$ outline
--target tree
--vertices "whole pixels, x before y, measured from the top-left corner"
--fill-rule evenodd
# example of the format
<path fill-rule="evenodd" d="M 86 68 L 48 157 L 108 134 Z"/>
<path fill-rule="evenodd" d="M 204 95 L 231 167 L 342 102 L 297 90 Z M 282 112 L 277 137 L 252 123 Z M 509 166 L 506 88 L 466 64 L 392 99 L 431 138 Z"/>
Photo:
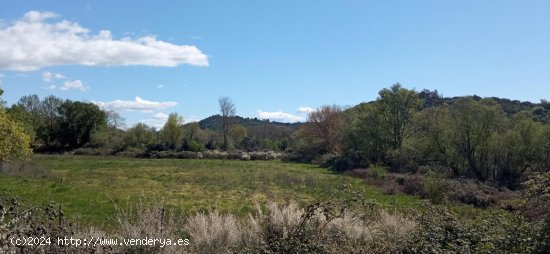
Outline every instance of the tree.
<path fill-rule="evenodd" d="M 126 125 L 125 123 L 125 119 L 122 117 L 121 117 L 119 113 L 111 110 L 110 111 L 106 111 L 107 119 L 107 126 L 111 129 L 124 129 Z"/>
<path fill-rule="evenodd" d="M 137 123 L 132 127 L 125 132 L 124 140 L 126 145 L 130 147 L 135 147 L 144 148 L 148 145 L 155 143 L 155 128 L 150 127 L 143 123 Z"/>
<path fill-rule="evenodd" d="M 328 153 L 337 155 L 341 154 L 343 147 L 343 140 L 344 136 L 343 131 L 345 123 L 345 119 L 342 110 L 339 106 L 334 105 L 332 106 L 324 106 L 313 112 L 309 113 L 307 122 L 302 127 L 301 133 L 303 138 L 310 143 L 317 143 L 323 153 Z"/>
<path fill-rule="evenodd" d="M 399 149 L 402 145 L 406 129 L 412 119 L 413 114 L 421 103 L 415 91 L 403 88 L 398 82 L 389 89 L 385 88 L 379 92 L 380 97 L 378 101 L 380 105 L 381 112 L 388 127 L 390 147 L 393 149 Z"/>
<path fill-rule="evenodd" d="M 395 156 L 388 156 L 399 154 L 404 142 L 406 134 L 415 113 L 416 113 L 421 101 L 415 91 L 402 88 L 398 82 L 388 89 L 388 87 L 379 91 L 379 97 L 373 102 L 360 104 L 348 112 L 349 120 L 349 127 L 346 136 L 347 152 L 348 156 L 352 156 L 355 161 L 362 166 L 367 166 L 374 163 L 385 163 L 392 164 L 390 159 Z"/>
<path fill-rule="evenodd" d="M 466 168 L 465 176 L 474 177 L 480 180 L 486 180 L 489 176 L 489 172 L 485 164 L 489 158 L 488 150 L 486 148 L 491 137 L 496 133 L 500 131 L 503 125 L 504 117 L 503 112 L 499 105 L 491 100 L 487 100 L 477 101 L 471 98 L 463 98 L 453 103 L 450 107 L 450 144 L 453 150 L 463 159 L 458 168 Z"/>
<path fill-rule="evenodd" d="M 374 163 L 382 162 L 385 160 L 388 144 L 386 134 L 388 128 L 387 128 L 380 110 L 379 104 L 375 103 L 363 103 L 349 111 L 349 129 L 346 136 L 347 154 L 358 158 L 360 166 L 367 166 Z"/>
<path fill-rule="evenodd" d="M 96 104 L 80 102 L 76 101 L 74 102 L 67 100 L 61 105 L 59 110 L 60 116 L 60 128 L 61 144 L 68 148 L 74 149 L 79 148 L 86 144 L 90 141 L 93 132 L 106 127 L 107 121 L 106 113 L 100 109 Z"/>
<path fill-rule="evenodd" d="M 228 133 L 230 128 L 232 117 L 234 117 L 236 113 L 236 108 L 234 104 L 230 98 L 228 97 L 222 97 L 218 99 L 218 100 L 220 112 L 222 116 L 222 124 L 223 142 L 223 146 L 224 150 L 228 150 Z"/>
<path fill-rule="evenodd" d="M 231 126 L 228 133 L 232 140 L 233 144 L 237 144 L 237 145 L 241 144 L 245 137 L 247 137 L 247 128 L 240 124 L 236 124 L 236 125 Z"/>
<path fill-rule="evenodd" d="M 25 131 L 31 138 L 31 143 L 34 141 L 38 130 L 42 124 L 42 118 L 40 113 L 40 109 L 41 101 L 37 95 L 28 95 L 20 98 L 19 102 L 7 110 L 11 118 L 21 123 Z"/>
<path fill-rule="evenodd" d="M 3 108 L 6 102 L 5 102 L 1 96 L 2 96 L 3 92 L 2 88 L 0 88 L 0 108 Z"/>
<path fill-rule="evenodd" d="M 25 110 L 26 111 L 33 114 L 38 114 L 40 110 L 40 105 L 41 103 L 39 97 L 35 94 L 31 95 L 21 97 L 17 104 L 22 106 Z"/>
<path fill-rule="evenodd" d="M 37 132 L 37 138 L 41 140 L 47 147 L 55 147 L 60 145 L 60 108 L 64 101 L 62 99 L 52 95 L 50 95 L 43 99 L 40 106 L 40 110 L 42 119 L 42 125 L 38 127 Z"/>
<path fill-rule="evenodd" d="M 198 122 L 193 122 L 185 125 L 184 124 L 184 128 L 186 135 L 186 139 L 191 140 L 198 140 L 200 139 L 202 135 L 202 131 Z"/>
<path fill-rule="evenodd" d="M 10 118 L 2 105 L 0 105 L 0 163 L 6 161 L 13 159 L 17 159 L 22 158 L 31 153 L 30 144 L 30 138 L 25 132 L 22 126 L 17 122 Z M 0 88 L 0 101 L 2 101 L 3 90 Z"/>
<path fill-rule="evenodd" d="M 180 147 L 183 141 L 184 132 L 183 127 L 183 118 L 176 113 L 170 113 L 168 119 L 164 126 L 160 131 L 160 135 L 164 146 L 169 149 L 176 149 Z"/>
<path fill-rule="evenodd" d="M 40 120 L 40 116 L 35 113 L 28 112 L 24 106 L 20 104 L 15 104 L 11 107 L 6 110 L 11 119 L 12 119 L 19 123 L 23 128 L 25 132 L 31 139 L 31 143 L 35 139 Z"/>

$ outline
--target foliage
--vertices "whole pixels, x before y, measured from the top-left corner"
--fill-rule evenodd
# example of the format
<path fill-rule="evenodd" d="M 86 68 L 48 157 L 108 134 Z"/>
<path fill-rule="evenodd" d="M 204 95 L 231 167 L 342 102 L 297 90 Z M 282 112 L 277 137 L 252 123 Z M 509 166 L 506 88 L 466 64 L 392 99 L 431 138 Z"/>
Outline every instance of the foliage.
<path fill-rule="evenodd" d="M 159 133 L 162 143 L 166 148 L 171 150 L 180 149 L 183 141 L 184 133 L 183 122 L 183 118 L 176 113 L 171 113 L 168 118 L 164 126 Z"/>
<path fill-rule="evenodd" d="M 30 154 L 31 150 L 29 145 L 30 141 L 30 137 L 26 134 L 22 126 L 17 122 L 11 119 L 11 118 L 1 106 L 0 109 L 0 163 L 9 160 L 22 158 Z"/>
<path fill-rule="evenodd" d="M 342 153 L 343 147 L 343 134 L 342 129 L 344 128 L 345 120 L 344 115 L 341 108 L 335 105 L 331 106 L 324 106 L 310 113 L 309 113 L 307 122 L 301 126 L 299 138 L 303 139 L 308 143 L 313 143 L 317 146 L 319 146 L 322 153 L 326 153 L 338 155 Z"/>
<path fill-rule="evenodd" d="M 132 147 L 146 148 L 147 146 L 152 144 L 156 142 L 156 132 L 153 128 L 146 125 L 142 123 L 138 123 L 133 126 L 127 130 L 125 132 L 124 138 L 124 142 L 127 146 Z"/>
<path fill-rule="evenodd" d="M 61 136 L 61 143 L 70 148 L 78 148 L 83 146 L 91 141 L 92 132 L 106 127 L 106 113 L 100 109 L 96 104 L 89 103 L 66 101 L 59 107 Z"/>
<path fill-rule="evenodd" d="M 471 221 L 458 218 L 455 214 L 443 207 L 429 206 L 424 207 L 416 218 L 416 220 L 420 227 L 415 234 L 413 239 L 406 248 L 405 253 L 533 253 L 536 248 L 536 242 L 533 236 L 537 234 L 537 229 L 523 220 L 522 217 L 516 214 L 504 214 L 494 213 L 482 220 L 473 220 Z"/>
<path fill-rule="evenodd" d="M 401 147 L 404 139 L 405 133 L 415 111 L 419 105 L 420 101 L 415 91 L 403 88 L 398 82 L 388 89 L 384 89 L 379 92 L 379 98 L 377 102 L 380 104 L 380 112 L 383 118 L 384 126 L 388 126 L 387 132 L 387 136 L 390 149 L 394 150 Z"/>

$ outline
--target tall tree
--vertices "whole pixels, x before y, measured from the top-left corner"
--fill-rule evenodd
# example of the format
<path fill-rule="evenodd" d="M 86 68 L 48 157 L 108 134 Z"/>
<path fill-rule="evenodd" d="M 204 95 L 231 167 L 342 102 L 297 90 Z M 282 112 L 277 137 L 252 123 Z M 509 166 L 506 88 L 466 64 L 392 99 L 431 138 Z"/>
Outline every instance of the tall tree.
<path fill-rule="evenodd" d="M 47 146 L 59 146 L 60 144 L 60 108 L 64 101 L 62 99 L 52 95 L 50 95 L 43 99 L 40 106 L 41 115 L 43 120 L 42 121 L 43 124 L 37 129 L 37 137 Z"/>
<path fill-rule="evenodd" d="M 228 141 L 228 136 L 231 123 L 232 117 L 234 117 L 236 113 L 236 107 L 235 105 L 229 97 L 222 97 L 218 99 L 218 100 L 220 112 L 222 116 L 222 121 L 223 143 L 224 141 L 223 146 L 224 150 L 227 150 L 229 146 Z"/>
<path fill-rule="evenodd" d="M 0 103 L 0 163 L 8 160 L 21 158 L 31 153 L 30 144 L 30 138 L 25 132 L 22 127 L 20 123 L 10 118 L 10 117 L 5 110 L 3 104 Z M 4 90 L 0 89 L 0 102 L 3 101 L 2 98 L 3 91 Z"/>
<path fill-rule="evenodd" d="M 387 128 L 379 108 L 379 105 L 375 103 L 363 103 L 352 109 L 349 113 L 350 125 L 346 140 L 348 152 L 349 154 L 353 154 L 359 158 L 361 166 L 367 166 L 372 163 L 383 162 L 385 158 L 388 145 L 387 146 L 386 137 Z"/>
<path fill-rule="evenodd" d="M 489 175 L 488 169 L 484 165 L 489 157 L 486 147 L 489 143 L 490 138 L 496 133 L 500 131 L 503 127 L 504 115 L 500 106 L 491 100 L 487 100 L 477 101 L 471 98 L 463 98 L 453 103 L 450 107 L 450 142 L 452 147 L 459 157 L 463 158 L 463 163 L 461 168 L 466 168 L 465 174 L 470 177 L 474 177 L 480 180 L 486 180 Z"/>
<path fill-rule="evenodd" d="M 25 110 L 26 111 L 30 113 L 38 113 L 40 110 L 40 105 L 41 103 L 39 97 L 35 94 L 31 95 L 29 95 L 21 97 L 17 104 L 22 106 Z"/>
<path fill-rule="evenodd" d="M 107 119 L 105 112 L 101 110 L 98 106 L 94 104 L 75 101 L 75 102 L 67 100 L 60 107 L 60 121 L 61 137 L 62 143 L 68 148 L 77 148 L 81 147 L 89 142 L 93 132 L 106 127 Z"/>
<path fill-rule="evenodd" d="M 31 138 L 31 142 L 35 141 L 36 134 L 38 130 L 42 124 L 42 118 L 40 113 L 40 109 L 41 101 L 37 95 L 28 95 L 20 98 L 19 102 L 8 109 L 8 113 L 10 114 L 11 118 L 21 123 L 24 127 L 25 131 Z"/>
<path fill-rule="evenodd" d="M 162 141 L 166 148 L 171 149 L 176 149 L 180 147 L 183 141 L 184 131 L 183 126 L 183 122 L 184 124 L 183 118 L 176 113 L 171 113 L 168 118 L 164 126 L 161 130 L 160 133 Z"/>
<path fill-rule="evenodd" d="M 406 129 L 411 121 L 414 113 L 421 102 L 414 90 L 410 90 L 403 88 L 398 82 L 388 89 L 386 88 L 379 92 L 379 102 L 382 112 L 381 112 L 388 127 L 390 147 L 393 149 L 399 149 L 402 145 Z"/>
<path fill-rule="evenodd" d="M 124 129 L 126 126 L 125 120 L 119 113 L 115 111 L 109 110 L 110 111 L 106 111 L 107 119 L 107 126 L 111 129 Z"/>

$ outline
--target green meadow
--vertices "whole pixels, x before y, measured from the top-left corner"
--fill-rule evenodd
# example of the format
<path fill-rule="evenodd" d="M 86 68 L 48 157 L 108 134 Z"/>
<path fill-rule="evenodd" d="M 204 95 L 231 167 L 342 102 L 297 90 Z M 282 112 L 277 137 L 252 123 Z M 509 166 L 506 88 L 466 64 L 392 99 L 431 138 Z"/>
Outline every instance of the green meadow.
<path fill-rule="evenodd" d="M 196 160 L 168 159 L 136 159 L 132 158 L 62 155 L 33 155 L 29 162 L 22 165 L 12 165 L 0 175 L 0 195 L 16 196 L 28 204 L 43 205 L 52 202 L 63 209 L 67 217 L 82 224 L 108 228 L 115 220 L 117 207 L 124 207 L 142 198 L 157 202 L 163 202 L 166 206 L 184 213 L 190 213 L 215 209 L 240 215 L 245 215 L 254 210 L 255 205 L 273 201 L 282 204 L 292 201 L 301 204 L 329 198 L 342 186 L 347 185 L 350 190 L 359 194 L 381 206 L 390 209 L 400 209 L 416 207 L 421 201 L 418 197 L 402 195 L 384 195 L 380 189 L 366 184 L 361 180 L 345 175 L 333 173 L 326 169 L 306 164 L 287 163 L 279 161 Z"/>

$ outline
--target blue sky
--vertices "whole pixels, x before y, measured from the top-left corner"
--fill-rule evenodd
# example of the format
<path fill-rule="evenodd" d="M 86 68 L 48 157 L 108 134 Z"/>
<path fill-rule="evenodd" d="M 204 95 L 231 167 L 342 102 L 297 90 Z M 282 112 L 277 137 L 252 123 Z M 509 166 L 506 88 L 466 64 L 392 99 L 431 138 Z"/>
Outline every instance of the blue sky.
<path fill-rule="evenodd" d="M 178 112 L 188 121 L 204 118 L 218 112 L 217 99 L 221 96 L 232 97 L 240 116 L 265 117 L 281 121 L 303 120 L 308 109 L 327 104 L 351 105 L 375 99 L 379 90 L 399 81 L 407 88 L 424 89 L 437 89 L 446 96 L 468 95 L 495 96 L 536 102 L 550 97 L 550 1 L 266 1 L 111 1 L 28 1 L 2 0 L 0 4 L 0 85 L 5 91 L 4 97 L 10 105 L 23 95 L 35 93 L 42 97 L 51 94 L 64 98 L 92 101 L 107 108 L 118 110 L 130 125 L 140 121 L 159 126 L 169 112 Z"/>

